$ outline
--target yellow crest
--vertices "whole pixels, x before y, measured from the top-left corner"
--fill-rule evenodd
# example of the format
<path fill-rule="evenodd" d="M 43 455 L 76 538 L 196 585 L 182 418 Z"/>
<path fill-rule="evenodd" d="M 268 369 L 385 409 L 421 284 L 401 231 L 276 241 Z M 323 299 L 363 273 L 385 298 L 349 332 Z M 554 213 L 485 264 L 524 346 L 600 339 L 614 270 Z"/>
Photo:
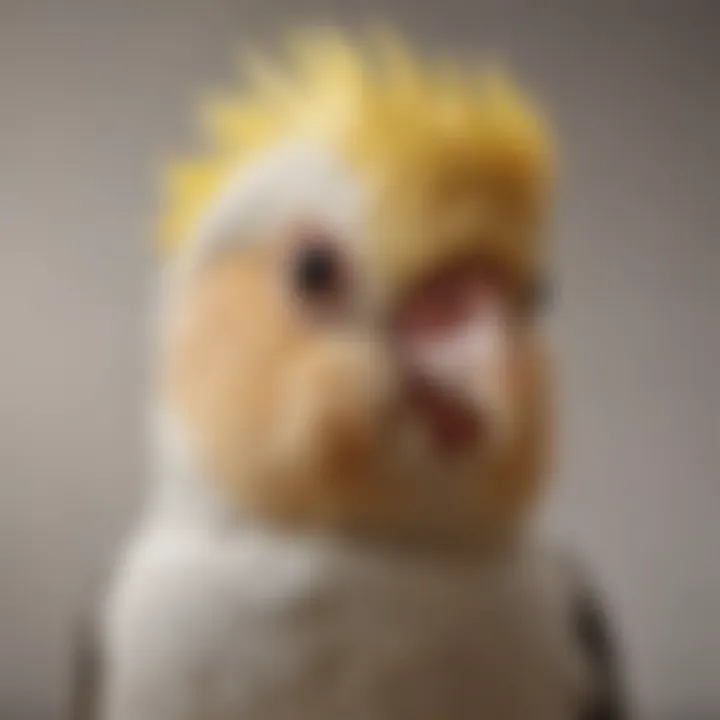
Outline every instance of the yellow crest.
<path fill-rule="evenodd" d="M 497 71 L 462 69 L 454 65 L 422 61 L 393 36 L 379 35 L 367 43 L 354 43 L 337 33 L 328 31 L 300 35 L 290 40 L 283 61 L 273 65 L 264 60 L 249 57 L 243 67 L 250 81 L 241 92 L 206 107 L 202 116 L 209 147 L 204 157 L 174 165 L 168 170 L 160 232 L 163 253 L 171 253 L 192 239 L 197 222 L 227 182 L 247 161 L 284 140 L 297 137 L 322 140 L 375 182 L 396 187 L 395 198 L 419 178 L 433 177 L 433 167 L 454 165 L 456 179 L 463 176 L 463 170 L 481 168 L 485 183 L 504 195 L 500 200 L 517 216 L 532 223 L 544 206 L 551 172 L 549 139 L 540 118 L 509 81 Z"/>

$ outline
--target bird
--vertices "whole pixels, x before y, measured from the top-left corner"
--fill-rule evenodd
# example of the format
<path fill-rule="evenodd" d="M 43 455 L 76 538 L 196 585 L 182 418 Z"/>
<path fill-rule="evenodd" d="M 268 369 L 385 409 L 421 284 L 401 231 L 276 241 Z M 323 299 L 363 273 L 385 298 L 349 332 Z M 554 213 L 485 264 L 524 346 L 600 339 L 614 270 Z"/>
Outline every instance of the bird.
<path fill-rule="evenodd" d="M 576 558 L 539 538 L 533 522 L 553 472 L 554 406 L 552 353 L 542 325 L 555 180 L 555 141 L 546 113 L 501 67 L 430 56 L 387 29 L 361 38 L 323 27 L 292 34 L 276 53 L 246 55 L 239 87 L 207 102 L 200 114 L 204 143 L 198 156 L 172 164 L 165 175 L 158 231 L 160 256 L 150 407 L 151 456 L 146 500 L 113 571 L 101 619 L 102 720 L 625 720 L 628 712 L 617 638 L 598 589 Z"/>

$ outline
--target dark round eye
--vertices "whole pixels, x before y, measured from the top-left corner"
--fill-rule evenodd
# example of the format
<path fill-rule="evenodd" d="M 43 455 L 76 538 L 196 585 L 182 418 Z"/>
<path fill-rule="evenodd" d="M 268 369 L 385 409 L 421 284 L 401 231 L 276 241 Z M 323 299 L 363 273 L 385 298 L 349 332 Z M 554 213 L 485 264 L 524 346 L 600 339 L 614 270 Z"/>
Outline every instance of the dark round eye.
<path fill-rule="evenodd" d="M 310 242 L 298 250 L 294 260 L 293 272 L 295 288 L 301 297 L 312 299 L 320 299 L 335 295 L 341 290 L 342 280 L 342 264 L 337 249 L 330 244 L 319 242 Z"/>

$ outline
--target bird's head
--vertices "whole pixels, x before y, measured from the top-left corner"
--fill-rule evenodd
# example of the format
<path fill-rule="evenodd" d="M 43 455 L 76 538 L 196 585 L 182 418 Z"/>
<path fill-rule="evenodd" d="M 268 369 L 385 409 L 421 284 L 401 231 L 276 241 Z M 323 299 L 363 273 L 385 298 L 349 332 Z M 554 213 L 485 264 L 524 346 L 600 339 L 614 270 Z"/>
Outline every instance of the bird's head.
<path fill-rule="evenodd" d="M 422 61 L 397 40 L 355 45 L 335 33 L 301 38 L 277 67 L 249 61 L 254 76 L 246 90 L 207 109 L 209 144 L 205 157 L 171 168 L 162 231 L 166 260 L 160 356 L 159 404 L 172 420 L 205 481 L 226 507 L 246 515 L 278 522 L 396 532 L 417 531 L 493 536 L 515 528 L 535 499 L 548 454 L 547 376 L 535 314 L 537 292 L 544 274 L 542 237 L 551 175 L 549 142 L 541 119 L 502 74 Z"/>

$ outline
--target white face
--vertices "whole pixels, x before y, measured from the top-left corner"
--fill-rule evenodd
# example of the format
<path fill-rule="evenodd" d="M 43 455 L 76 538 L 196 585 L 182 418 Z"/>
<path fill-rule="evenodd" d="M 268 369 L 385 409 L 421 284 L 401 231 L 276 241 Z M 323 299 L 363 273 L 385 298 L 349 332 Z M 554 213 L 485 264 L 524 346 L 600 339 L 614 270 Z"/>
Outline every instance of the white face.
<path fill-rule="evenodd" d="M 332 156 L 313 147 L 292 145 L 259 162 L 223 195 L 201 226 L 199 240 L 170 271 L 165 319 L 163 399 L 195 449 L 199 465 L 242 509 L 278 516 L 280 506 L 292 505 L 301 518 L 393 524 L 461 524 L 479 529 L 491 519 L 513 514 L 536 482 L 538 452 L 529 367 L 535 364 L 535 343 L 527 325 L 518 321 L 508 292 L 480 258 L 459 257 L 431 272 L 388 305 L 373 268 L 383 259 L 371 256 L 365 232 L 370 195 Z"/>

